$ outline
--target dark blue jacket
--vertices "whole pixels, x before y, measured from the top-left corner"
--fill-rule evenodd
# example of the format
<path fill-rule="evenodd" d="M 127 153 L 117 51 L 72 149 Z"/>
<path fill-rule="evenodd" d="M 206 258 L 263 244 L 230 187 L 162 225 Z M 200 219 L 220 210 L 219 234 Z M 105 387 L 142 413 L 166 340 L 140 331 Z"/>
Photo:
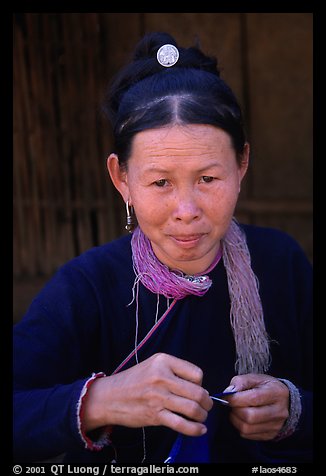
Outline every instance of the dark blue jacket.
<path fill-rule="evenodd" d="M 15 461 L 39 461 L 64 453 L 66 463 L 94 463 L 109 462 L 117 455 L 118 463 L 140 463 L 143 456 L 143 433 L 141 429 L 113 428 L 112 439 L 116 454 L 109 445 L 100 451 L 91 451 L 85 448 L 77 427 L 77 406 L 83 386 L 93 373 L 100 372 L 110 375 L 134 347 L 135 333 L 135 304 L 128 306 L 132 298 L 132 289 L 135 277 L 132 266 L 130 235 L 90 250 L 60 268 L 56 274 L 34 300 L 25 316 L 14 328 L 14 439 Z M 227 406 L 215 404 L 208 418 L 208 433 L 203 440 L 190 437 L 188 448 L 200 449 L 202 441 L 211 462 L 224 463 L 280 462 L 289 463 L 311 462 L 312 458 L 312 271 L 311 266 L 298 244 L 286 234 L 275 230 L 243 225 L 252 259 L 252 267 L 259 280 L 267 332 L 272 340 L 272 364 L 268 373 L 276 377 L 290 380 L 300 389 L 303 409 L 297 431 L 291 436 L 278 442 L 261 442 L 243 439 L 229 422 Z M 202 368 L 204 375 L 203 386 L 212 394 L 222 391 L 234 376 L 235 346 L 229 319 L 230 305 L 225 269 L 222 260 L 210 274 L 214 283 L 204 297 L 189 296 L 177 303 L 161 326 L 137 355 L 142 360 L 157 352 L 165 352 L 190 361 Z M 166 427 L 150 427 L 145 429 L 147 463 L 161 463 L 167 458 L 178 435 Z M 139 340 L 149 331 L 155 320 L 157 297 L 141 285 L 139 296 Z M 163 314 L 167 306 L 166 299 L 161 295 L 159 316 Z M 127 367 L 136 364 L 132 358 Z M 188 452 L 196 459 L 195 450 Z M 91 438 L 98 437 L 95 431 Z"/>

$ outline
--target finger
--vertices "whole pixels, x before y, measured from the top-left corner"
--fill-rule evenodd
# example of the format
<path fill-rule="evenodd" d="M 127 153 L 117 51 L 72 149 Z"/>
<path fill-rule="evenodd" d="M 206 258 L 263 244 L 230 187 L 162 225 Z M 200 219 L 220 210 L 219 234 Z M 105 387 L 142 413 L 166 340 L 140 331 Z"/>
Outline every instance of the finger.
<path fill-rule="evenodd" d="M 266 432 L 254 434 L 246 435 L 241 435 L 241 437 L 242 437 L 249 440 L 260 441 L 267 441 L 272 440 L 277 436 L 278 432 L 273 432 Z"/>
<path fill-rule="evenodd" d="M 198 385 L 180 378 L 174 378 L 169 383 L 169 389 L 172 394 L 182 397 L 186 399 L 194 402 L 201 406 L 205 411 L 209 411 L 212 408 L 213 404 L 208 391 L 202 387 Z"/>
<path fill-rule="evenodd" d="M 284 423 L 284 420 L 275 420 L 267 422 L 251 424 L 239 418 L 236 414 L 230 415 L 230 420 L 235 427 L 243 438 L 252 439 L 265 439 L 266 436 L 268 439 L 273 438 L 278 434 Z"/>
<path fill-rule="evenodd" d="M 230 396 L 224 397 L 228 400 L 231 407 L 247 407 L 252 406 L 257 407 L 262 406 L 271 405 L 278 402 L 285 402 L 287 407 L 288 394 L 288 390 L 285 385 L 284 385 L 276 379 L 274 380 L 267 380 L 263 383 L 261 383 L 257 386 L 249 389 L 240 391 Z"/>
<path fill-rule="evenodd" d="M 231 380 L 230 385 L 228 389 L 232 387 L 232 389 L 238 392 L 244 391 L 264 385 L 272 381 L 276 381 L 278 380 L 269 375 L 262 374 L 258 374 L 250 373 L 251 374 L 246 374 L 234 376 Z"/>
<path fill-rule="evenodd" d="M 165 409 L 160 412 L 158 420 L 160 422 L 157 424 L 165 426 L 179 433 L 189 436 L 201 436 L 207 432 L 207 428 L 203 423 L 197 422 L 192 421 L 182 417 L 182 416 Z"/>
<path fill-rule="evenodd" d="M 170 367 L 174 374 L 182 379 L 192 382 L 198 385 L 202 384 L 203 375 L 203 371 L 197 366 L 192 363 L 182 359 L 180 359 L 174 356 L 168 355 Z"/>
<path fill-rule="evenodd" d="M 274 394 L 267 389 L 266 390 L 259 388 L 260 389 L 254 388 L 256 389 L 245 390 L 229 396 L 225 397 L 231 407 L 257 407 L 269 405 L 273 404 L 277 399 Z"/>
<path fill-rule="evenodd" d="M 271 422 L 276 422 L 276 424 L 285 421 L 288 417 L 288 409 L 282 409 L 277 405 L 265 405 L 267 406 L 253 407 L 239 407 L 233 408 L 231 414 L 235 417 L 241 420 L 249 425 L 260 424 L 267 424 Z"/>
<path fill-rule="evenodd" d="M 172 393 L 199 403 L 206 411 L 209 411 L 213 405 L 208 392 L 201 387 L 203 376 L 203 372 L 199 367 L 185 360 L 166 354 L 157 354 L 152 357 L 154 364 L 158 371 L 155 378 L 167 389 Z"/>
<path fill-rule="evenodd" d="M 193 400 L 191 400 L 175 395 L 170 394 L 165 403 L 165 408 L 173 412 L 173 413 L 177 413 L 190 419 L 194 421 L 203 422 L 207 419 L 208 411 L 204 409 L 201 405 Z"/>

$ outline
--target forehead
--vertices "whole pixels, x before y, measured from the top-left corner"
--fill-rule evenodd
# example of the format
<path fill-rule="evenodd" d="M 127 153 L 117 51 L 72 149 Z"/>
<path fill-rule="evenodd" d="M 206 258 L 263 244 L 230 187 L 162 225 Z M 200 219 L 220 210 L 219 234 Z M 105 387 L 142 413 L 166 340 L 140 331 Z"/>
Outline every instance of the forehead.
<path fill-rule="evenodd" d="M 154 156 L 181 155 L 185 154 L 198 155 L 214 155 L 227 152 L 234 152 L 230 136 L 222 129 L 209 125 L 202 125 L 193 124 L 189 125 L 176 125 L 164 127 L 156 129 L 151 129 L 140 132 L 134 137 L 131 153 L 131 157 L 141 155 L 142 157 L 147 156 L 153 157 Z"/>

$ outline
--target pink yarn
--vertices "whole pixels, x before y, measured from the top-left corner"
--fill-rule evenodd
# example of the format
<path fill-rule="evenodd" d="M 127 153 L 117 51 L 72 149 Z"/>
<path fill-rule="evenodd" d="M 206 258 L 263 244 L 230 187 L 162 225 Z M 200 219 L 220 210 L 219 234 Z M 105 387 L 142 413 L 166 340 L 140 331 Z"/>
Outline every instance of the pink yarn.
<path fill-rule="evenodd" d="M 233 219 L 225 236 L 222 241 L 223 251 L 223 261 L 227 273 L 228 287 L 231 302 L 230 319 L 235 341 L 237 354 L 237 359 L 235 365 L 238 374 L 252 373 L 263 373 L 267 371 L 270 365 L 269 340 L 265 327 L 262 304 L 259 293 L 259 282 L 251 267 L 251 259 L 249 250 L 247 244 L 245 234 L 235 220 Z"/>
<path fill-rule="evenodd" d="M 134 269 L 136 276 L 133 292 L 134 298 L 138 303 L 138 290 L 135 296 L 135 288 L 140 282 L 150 291 L 158 295 L 163 295 L 168 299 L 172 298 L 179 300 L 189 295 L 203 296 L 213 284 L 207 273 L 215 267 L 223 255 L 223 262 L 226 270 L 231 304 L 230 309 L 230 321 L 235 341 L 237 357 L 235 367 L 238 374 L 251 373 L 263 373 L 268 370 L 270 363 L 269 340 L 265 327 L 262 304 L 259 294 L 259 283 L 251 267 L 251 259 L 245 235 L 234 218 L 221 242 L 222 244 L 215 259 L 203 275 L 188 276 L 177 270 L 171 270 L 157 259 L 154 253 L 149 239 L 143 233 L 139 227 L 134 231 L 131 242 Z M 137 323 L 138 321 L 138 305 L 137 307 Z"/>
<path fill-rule="evenodd" d="M 132 247 L 134 268 L 137 276 L 145 287 L 154 293 L 161 294 L 168 298 L 175 298 L 179 300 L 191 294 L 202 296 L 208 291 L 212 283 L 211 279 L 206 274 L 214 268 L 221 258 L 222 252 L 220 248 L 214 261 L 203 275 L 186 275 L 177 270 L 171 270 L 165 265 L 159 261 L 153 251 L 150 241 L 138 226 L 133 234 L 131 243 Z"/>

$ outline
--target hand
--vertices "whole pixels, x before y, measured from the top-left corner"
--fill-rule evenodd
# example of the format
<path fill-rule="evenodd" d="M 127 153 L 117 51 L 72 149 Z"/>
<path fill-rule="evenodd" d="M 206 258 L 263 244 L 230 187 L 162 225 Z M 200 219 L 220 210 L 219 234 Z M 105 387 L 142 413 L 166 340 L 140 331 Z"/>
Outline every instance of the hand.
<path fill-rule="evenodd" d="M 137 428 L 138 427 L 163 425 L 183 434 L 193 436 L 198 436 L 206 433 L 206 428 L 203 423 L 213 405 L 208 393 L 201 385 L 203 376 L 201 369 L 191 363 L 167 354 L 160 353 L 152 356 L 146 360 L 131 368 L 111 376 L 97 379 L 89 389 L 84 409 L 83 424 L 86 431 L 108 425 L 120 425 Z"/>
<path fill-rule="evenodd" d="M 230 387 L 225 390 L 235 390 L 238 392 L 231 396 L 225 397 L 229 402 L 231 409 L 230 417 L 231 423 L 239 430 L 241 437 L 253 440 L 269 440 L 274 438 L 279 432 L 289 415 L 289 392 L 287 386 L 275 378 L 269 375 L 257 374 L 246 374 L 237 376 L 232 378 Z"/>

